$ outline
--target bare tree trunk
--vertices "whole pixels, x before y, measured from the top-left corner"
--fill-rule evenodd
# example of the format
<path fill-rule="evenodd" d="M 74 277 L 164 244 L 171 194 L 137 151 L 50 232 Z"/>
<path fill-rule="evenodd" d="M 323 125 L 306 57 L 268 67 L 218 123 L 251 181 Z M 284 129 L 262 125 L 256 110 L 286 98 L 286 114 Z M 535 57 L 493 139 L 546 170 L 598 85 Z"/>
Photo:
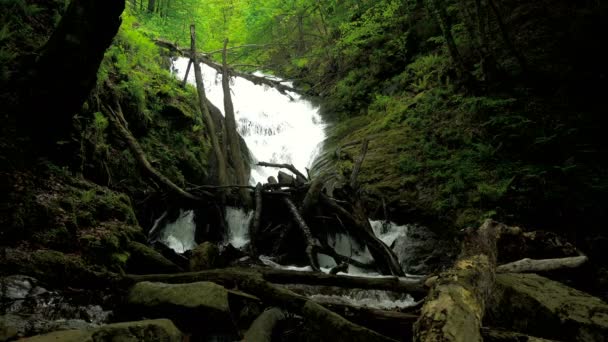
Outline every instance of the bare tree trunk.
<path fill-rule="evenodd" d="M 224 44 L 224 48 L 222 52 L 222 65 L 223 69 L 222 78 L 222 86 L 224 97 L 226 136 L 230 152 L 229 155 L 236 172 L 236 180 L 238 185 L 247 185 L 249 176 L 246 172 L 241 152 L 240 142 L 236 124 L 233 102 L 232 101 L 230 87 L 230 74 L 227 62 L 227 54 L 226 49 L 228 45 L 228 39 L 225 39 Z M 240 194 L 243 201 L 246 205 L 250 203 L 250 197 L 248 191 L 245 189 L 241 189 Z"/>
<path fill-rule="evenodd" d="M 149 13 L 153 13 L 155 12 L 156 4 L 156 0 L 148 0 L 148 3 L 147 10 Z"/>
<path fill-rule="evenodd" d="M 321 248 L 321 246 L 317 239 L 313 236 L 310 229 L 300 214 L 298 210 L 294 204 L 289 198 L 285 197 L 284 201 L 293 216 L 295 221 L 302 232 L 306 240 L 307 247 L 306 248 L 306 252 L 311 266 L 315 271 L 320 272 L 317 256 L 318 252 Z"/>
<path fill-rule="evenodd" d="M 192 65 L 193 63 L 191 58 L 188 63 L 188 64 L 184 78 L 182 84 L 182 88 L 184 88 L 186 87 L 189 74 Z"/>
<path fill-rule="evenodd" d="M 219 143 L 218 134 L 214 121 L 211 116 L 209 110 L 206 97 L 201 69 L 196 52 L 196 44 L 195 25 L 190 25 L 191 39 L 191 53 L 195 74 L 200 108 L 203 115 L 203 119 L 207 127 L 217 161 L 218 167 L 218 185 L 223 186 L 228 185 L 227 178 L 227 171 L 225 157 L 222 152 L 222 148 Z M 225 192 L 220 192 L 222 199 L 225 198 Z"/>

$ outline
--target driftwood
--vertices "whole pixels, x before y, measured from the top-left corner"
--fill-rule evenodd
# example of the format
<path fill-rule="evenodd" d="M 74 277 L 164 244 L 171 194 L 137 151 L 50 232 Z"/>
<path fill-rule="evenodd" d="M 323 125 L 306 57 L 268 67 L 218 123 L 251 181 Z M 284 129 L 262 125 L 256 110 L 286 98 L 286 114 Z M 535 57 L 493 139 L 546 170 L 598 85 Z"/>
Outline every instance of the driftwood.
<path fill-rule="evenodd" d="M 496 242 L 502 225 L 488 219 L 476 232 L 470 232 L 465 238 L 461 255 L 452 268 L 445 272 L 441 273 L 430 292 L 421 311 L 421 315 L 414 327 L 414 341 L 467 341 L 474 342 L 483 340 L 480 331 L 482 321 L 485 311 L 486 303 L 490 297 L 495 282 Z"/>
<path fill-rule="evenodd" d="M 257 164 L 258 166 L 269 167 L 282 168 L 286 169 L 290 171 L 295 175 L 300 178 L 307 179 L 304 175 L 291 164 L 282 164 L 263 162 L 258 162 Z"/>
<path fill-rule="evenodd" d="M 550 259 L 544 259 L 536 260 L 527 258 L 499 266 L 495 269 L 497 273 L 515 273 L 530 272 L 534 273 L 539 272 L 554 271 L 552 270 L 575 268 L 582 266 L 589 259 L 585 256 L 576 256 L 578 257 L 573 257 Z"/>
<path fill-rule="evenodd" d="M 107 107 L 103 111 L 111 124 L 118 132 L 126 142 L 141 169 L 153 180 L 164 187 L 169 191 L 190 201 L 202 202 L 202 199 L 182 189 L 153 167 L 148 160 L 143 150 L 137 141 L 128 129 L 121 122 L 120 118 L 124 119 L 119 108 L 117 108 L 118 114 L 111 107 Z M 207 196 L 212 197 L 212 194 L 205 192 L 201 192 Z"/>
<path fill-rule="evenodd" d="M 291 200 L 285 196 L 284 201 L 293 217 L 295 222 L 302 232 L 306 240 L 307 247 L 306 248 L 306 252 L 311 266 L 315 271 L 320 272 L 317 255 L 319 251 L 322 247 L 316 238 L 312 234 L 310 229 L 300 214 L 297 208 Z"/>
<path fill-rule="evenodd" d="M 285 320 L 287 316 L 284 311 L 275 307 L 265 311 L 255 319 L 245 334 L 243 341 L 246 342 L 252 341 L 253 342 L 272 342 L 272 334 L 275 327 L 280 321 Z"/>
<path fill-rule="evenodd" d="M 147 275 L 141 276 L 133 275 L 125 276 L 126 285 L 132 284 L 142 281 L 187 282 L 204 280 L 214 282 L 229 288 L 237 288 L 242 291 L 255 296 L 267 304 L 276 306 L 306 318 L 322 336 L 335 341 L 396 341 L 371 330 L 355 324 L 335 313 L 305 297 L 297 294 L 287 289 L 273 285 L 263 277 L 260 273 L 242 270 L 227 269 L 190 273 L 190 276 L 184 277 L 184 274 L 166 275 Z M 192 277 L 195 273 L 199 277 Z"/>

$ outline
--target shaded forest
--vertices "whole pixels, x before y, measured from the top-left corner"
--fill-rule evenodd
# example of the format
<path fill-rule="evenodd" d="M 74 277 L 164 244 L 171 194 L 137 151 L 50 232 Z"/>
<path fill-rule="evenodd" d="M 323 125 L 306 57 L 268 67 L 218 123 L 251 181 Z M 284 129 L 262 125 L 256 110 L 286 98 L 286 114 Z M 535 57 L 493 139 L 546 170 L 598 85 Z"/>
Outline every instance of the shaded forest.
<path fill-rule="evenodd" d="M 0 342 L 33 336 L 31 340 L 102 341 L 124 338 L 140 341 L 320 341 L 533 341 L 604 341 L 608 335 L 608 267 L 606 221 L 608 202 L 608 143 L 602 128 L 608 57 L 602 45 L 608 8 L 602 1 L 432 0 L 229 0 L 4 0 L 0 2 L 0 211 Z M 241 125 L 235 79 L 246 80 L 291 99 L 318 104 L 326 139 L 309 168 L 298 170 L 286 160 L 255 160 Z M 194 247 L 184 252 L 174 249 L 161 238 L 168 227 L 184 220 L 191 211 Z M 234 208 L 246 214 L 247 245 L 235 247 L 226 241 L 233 232 L 229 215 Z M 224 97 L 221 104 L 209 100 L 202 68 L 211 68 Z M 370 294 L 394 304 L 389 308 L 335 300 Z M 278 173 L 264 182 L 253 182 L 253 170 L 259 167 L 277 169 Z M 177 58 L 185 58 L 194 82 L 176 77 Z M 402 234 L 388 242 L 383 237 L 404 225 Z M 349 240 L 349 253 L 339 249 L 339 237 Z M 407 308 L 393 305 L 411 300 Z"/>

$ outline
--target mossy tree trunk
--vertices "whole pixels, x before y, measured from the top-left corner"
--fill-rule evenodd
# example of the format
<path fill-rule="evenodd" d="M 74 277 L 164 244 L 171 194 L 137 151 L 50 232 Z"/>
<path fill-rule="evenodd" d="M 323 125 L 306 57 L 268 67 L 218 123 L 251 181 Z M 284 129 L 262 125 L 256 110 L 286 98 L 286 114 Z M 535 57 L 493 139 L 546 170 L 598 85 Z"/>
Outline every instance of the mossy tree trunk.
<path fill-rule="evenodd" d="M 125 0 L 73 0 L 40 55 L 30 72 L 25 78 L 26 85 L 22 88 L 27 89 L 26 93 L 20 94 L 23 111 L 19 116 L 21 131 L 35 140 L 37 146 L 46 151 L 55 148 L 57 140 L 67 140 L 72 127 L 72 116 L 79 111 L 97 80 L 97 73 L 105 52 L 110 45 L 121 24 L 121 15 L 125 7 Z"/>

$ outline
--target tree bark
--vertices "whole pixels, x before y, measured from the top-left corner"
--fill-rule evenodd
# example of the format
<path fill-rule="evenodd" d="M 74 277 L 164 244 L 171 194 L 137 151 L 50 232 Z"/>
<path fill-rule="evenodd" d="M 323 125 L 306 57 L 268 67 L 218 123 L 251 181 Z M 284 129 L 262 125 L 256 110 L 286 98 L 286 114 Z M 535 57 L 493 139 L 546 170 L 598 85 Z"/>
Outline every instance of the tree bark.
<path fill-rule="evenodd" d="M 19 94 L 21 106 L 17 118 L 20 130 L 35 142 L 40 153 L 56 149 L 58 140 L 69 140 L 73 117 L 81 108 L 97 81 L 97 73 L 103 59 L 105 51 L 109 47 L 121 24 L 121 15 L 125 7 L 125 0 L 101 1 L 73 0 L 69 5 L 59 24 L 46 44 L 37 54 L 36 62 L 23 81 L 23 93 Z M 47 152 L 44 157 L 50 157 Z"/>
<path fill-rule="evenodd" d="M 414 327 L 414 341 L 456 341 L 479 342 L 483 341 L 480 331 L 487 301 L 489 300 L 495 282 L 496 244 L 502 225 L 488 219 L 475 233 L 471 233 L 465 238 L 461 255 L 452 268 L 445 272 L 441 273 L 430 292 L 422 309 L 420 317 Z"/>
<path fill-rule="evenodd" d="M 182 88 L 184 88 L 186 87 L 189 74 L 192 64 L 193 64 L 192 59 L 190 59 L 188 64 L 184 78 L 182 84 Z"/>
<path fill-rule="evenodd" d="M 259 316 L 253 322 L 250 327 L 245 334 L 243 341 L 270 342 L 272 341 L 272 334 L 275 327 L 280 321 L 285 320 L 287 316 L 286 316 L 285 312 L 280 309 L 275 307 L 276 308 L 271 308 L 265 311 Z"/>
<path fill-rule="evenodd" d="M 527 258 L 499 266 L 496 268 L 496 272 L 501 273 L 515 273 L 530 272 L 534 273 L 550 271 L 561 269 L 576 268 L 582 266 L 589 259 L 585 256 L 579 256 L 577 257 L 573 257 L 550 259 L 544 259 L 536 260 Z"/>
<path fill-rule="evenodd" d="M 296 175 L 296 177 L 301 178 L 307 181 L 307 177 L 305 176 L 291 164 L 282 164 L 263 162 L 258 162 L 258 166 L 268 167 L 283 168 L 284 168 L 290 171 Z"/>
<path fill-rule="evenodd" d="M 200 108 L 203 115 L 203 119 L 207 127 L 217 161 L 218 167 L 218 182 L 220 186 L 228 185 L 227 178 L 227 171 L 225 157 L 222 151 L 222 148 L 219 143 L 218 134 L 215 124 L 210 114 L 207 102 L 207 98 L 205 92 L 201 68 L 197 57 L 196 56 L 196 44 L 195 25 L 190 25 L 191 41 L 191 52 L 195 74 Z M 225 196 L 225 192 L 221 193 L 222 200 Z"/>
<path fill-rule="evenodd" d="M 230 151 L 229 155 L 236 173 L 236 181 L 238 185 L 247 185 L 249 180 L 248 173 L 246 172 L 241 152 L 240 142 L 235 117 L 234 107 L 231 96 L 230 85 L 230 74 L 227 62 L 227 55 L 226 50 L 228 43 L 228 39 L 225 39 L 224 44 L 224 48 L 222 54 L 222 66 L 223 70 L 222 75 L 222 87 L 224 96 L 224 100 L 226 135 L 227 140 Z M 249 194 L 246 190 L 241 189 L 240 194 L 244 203 L 248 206 L 250 205 L 250 198 Z"/>
<path fill-rule="evenodd" d="M 302 232 L 306 240 L 307 247 L 306 248 L 306 253 L 308 257 L 310 264 L 314 271 L 320 272 L 317 255 L 319 251 L 322 247 L 316 238 L 312 234 L 310 229 L 300 214 L 297 208 L 294 204 L 289 198 L 285 197 L 284 201 L 293 217 L 295 222 L 298 226 Z"/>
<path fill-rule="evenodd" d="M 148 11 L 150 13 L 154 13 L 156 8 L 156 0 L 148 0 L 147 12 Z"/>
<path fill-rule="evenodd" d="M 255 188 L 255 211 L 251 226 L 250 227 L 250 247 L 253 255 L 256 256 L 258 255 L 257 242 L 257 236 L 260 231 L 261 217 L 263 204 L 262 191 L 262 187 L 261 183 L 258 183 Z"/>

